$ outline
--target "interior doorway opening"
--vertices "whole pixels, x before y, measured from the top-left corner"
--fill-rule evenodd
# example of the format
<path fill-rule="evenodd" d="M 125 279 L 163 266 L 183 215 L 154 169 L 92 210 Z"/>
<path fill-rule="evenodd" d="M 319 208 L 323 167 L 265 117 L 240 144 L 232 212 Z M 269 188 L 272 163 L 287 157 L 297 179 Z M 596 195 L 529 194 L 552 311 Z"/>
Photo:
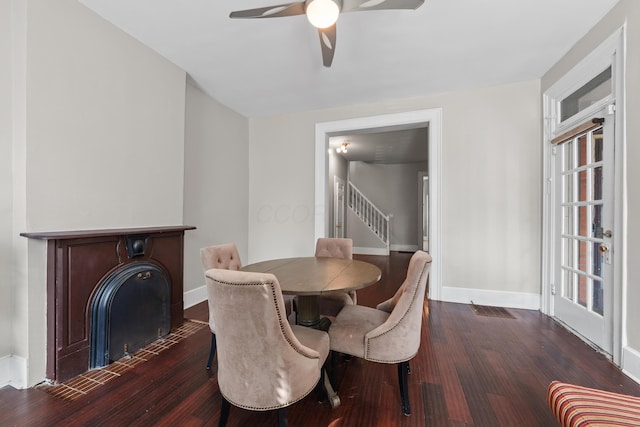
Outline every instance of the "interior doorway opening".
<path fill-rule="evenodd" d="M 330 221 L 333 201 L 327 189 L 329 185 L 329 141 L 331 137 L 350 132 L 379 132 L 424 127 L 428 128 L 428 167 L 429 173 L 428 190 L 429 196 L 428 213 L 429 251 L 433 258 L 432 268 L 430 274 L 430 298 L 439 300 L 441 291 L 440 226 L 439 220 L 440 214 L 440 176 L 442 133 L 442 112 L 440 108 L 385 115 L 320 123 L 316 124 L 316 156 L 315 201 L 316 210 L 315 221 L 315 239 L 331 235 Z"/>

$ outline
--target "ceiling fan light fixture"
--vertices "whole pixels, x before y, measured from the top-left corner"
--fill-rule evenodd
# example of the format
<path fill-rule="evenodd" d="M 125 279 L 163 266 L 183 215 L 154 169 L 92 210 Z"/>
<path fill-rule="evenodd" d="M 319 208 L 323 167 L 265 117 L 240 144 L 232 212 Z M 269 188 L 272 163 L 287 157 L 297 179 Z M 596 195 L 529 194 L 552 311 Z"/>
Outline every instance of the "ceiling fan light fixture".
<path fill-rule="evenodd" d="M 337 21 L 340 10 L 339 4 L 332 0 L 312 0 L 307 3 L 305 13 L 310 23 L 317 28 L 323 29 L 331 26 Z"/>

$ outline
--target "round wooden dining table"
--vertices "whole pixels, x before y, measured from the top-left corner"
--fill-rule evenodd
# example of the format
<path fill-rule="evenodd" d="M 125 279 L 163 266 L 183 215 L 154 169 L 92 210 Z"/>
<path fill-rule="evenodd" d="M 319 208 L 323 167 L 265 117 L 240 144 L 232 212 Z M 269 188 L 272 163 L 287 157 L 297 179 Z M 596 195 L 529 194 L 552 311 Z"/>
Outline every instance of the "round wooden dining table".
<path fill-rule="evenodd" d="M 376 266 L 367 262 L 349 259 L 311 256 L 270 260 L 242 266 L 241 271 L 269 273 L 274 274 L 278 280 L 283 294 L 298 295 L 297 312 L 297 323 L 304 326 L 313 327 L 318 327 L 321 321 L 319 311 L 318 296 L 332 293 L 343 292 L 360 289 L 378 282 L 381 277 L 381 270 Z"/>

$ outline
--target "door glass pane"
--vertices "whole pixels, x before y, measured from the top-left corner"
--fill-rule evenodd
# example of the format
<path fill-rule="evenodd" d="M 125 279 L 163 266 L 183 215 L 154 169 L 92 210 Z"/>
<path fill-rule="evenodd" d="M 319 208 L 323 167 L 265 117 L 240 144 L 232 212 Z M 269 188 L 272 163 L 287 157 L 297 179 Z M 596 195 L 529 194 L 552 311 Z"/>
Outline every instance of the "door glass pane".
<path fill-rule="evenodd" d="M 578 166 L 583 166 L 587 164 L 588 158 L 587 154 L 588 154 L 587 138 L 586 134 L 581 136 L 580 136 L 577 141 L 578 147 Z"/>
<path fill-rule="evenodd" d="M 573 212 L 574 208 L 570 206 L 563 208 L 564 218 L 563 228 L 563 232 L 564 234 L 575 235 L 575 232 L 573 222 L 573 216 L 574 218 Z"/>
<path fill-rule="evenodd" d="M 602 316 L 604 312 L 603 311 L 603 285 L 602 281 L 594 280 L 593 283 L 593 293 L 592 310 Z"/>
<path fill-rule="evenodd" d="M 562 296 L 570 300 L 573 300 L 573 295 L 574 283 L 573 279 L 575 274 L 567 270 L 563 270 L 563 289 Z"/>
<path fill-rule="evenodd" d="M 563 258 L 561 262 L 562 266 L 571 266 L 573 263 L 573 239 L 563 238 L 562 240 L 563 254 Z"/>
<path fill-rule="evenodd" d="M 588 186 L 587 180 L 588 174 L 586 170 L 584 170 L 578 173 L 578 201 L 587 201 L 590 193 Z"/>
<path fill-rule="evenodd" d="M 602 219 L 602 205 L 594 205 L 593 208 L 593 220 L 592 218 L 593 226 L 593 237 L 598 238 L 603 238 Z"/>
<path fill-rule="evenodd" d="M 574 267 L 582 271 L 587 272 L 588 270 L 587 265 L 588 267 L 588 245 L 586 241 L 579 241 L 578 246 L 578 264 Z"/>
<path fill-rule="evenodd" d="M 597 201 L 602 200 L 602 190 L 603 180 L 602 167 L 597 167 L 593 169 L 593 200 Z"/>
<path fill-rule="evenodd" d="M 578 207 L 578 213 L 579 229 L 578 231 L 580 236 L 588 237 L 589 233 L 588 218 L 588 209 L 586 206 Z"/>
<path fill-rule="evenodd" d="M 599 162 L 603 160 L 603 129 L 599 128 L 593 132 L 592 139 L 593 137 L 593 145 L 594 149 L 593 154 L 593 162 Z"/>
<path fill-rule="evenodd" d="M 570 239 L 564 238 L 562 240 L 562 255 L 561 253 L 562 258 L 560 263 L 563 267 L 569 265 L 572 253 L 570 243 Z"/>
<path fill-rule="evenodd" d="M 564 200 L 568 202 L 572 202 L 575 201 L 574 192 L 574 186 L 575 174 L 569 173 L 571 174 L 564 175 L 563 180 L 564 178 L 564 186 L 565 196 Z"/>
<path fill-rule="evenodd" d="M 579 274 L 578 283 L 578 294 L 577 303 L 584 307 L 587 307 L 588 285 L 588 278 Z"/>

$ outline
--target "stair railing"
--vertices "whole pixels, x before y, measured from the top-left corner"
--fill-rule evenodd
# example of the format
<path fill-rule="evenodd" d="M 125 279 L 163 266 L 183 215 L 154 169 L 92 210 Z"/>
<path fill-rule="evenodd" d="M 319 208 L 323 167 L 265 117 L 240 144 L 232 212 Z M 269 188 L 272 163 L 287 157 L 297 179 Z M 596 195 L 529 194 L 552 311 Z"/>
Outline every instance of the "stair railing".
<path fill-rule="evenodd" d="M 356 187 L 350 182 L 348 182 L 348 206 L 368 227 L 386 246 L 388 253 L 390 249 L 390 217 L 386 215 L 378 208 Z"/>

